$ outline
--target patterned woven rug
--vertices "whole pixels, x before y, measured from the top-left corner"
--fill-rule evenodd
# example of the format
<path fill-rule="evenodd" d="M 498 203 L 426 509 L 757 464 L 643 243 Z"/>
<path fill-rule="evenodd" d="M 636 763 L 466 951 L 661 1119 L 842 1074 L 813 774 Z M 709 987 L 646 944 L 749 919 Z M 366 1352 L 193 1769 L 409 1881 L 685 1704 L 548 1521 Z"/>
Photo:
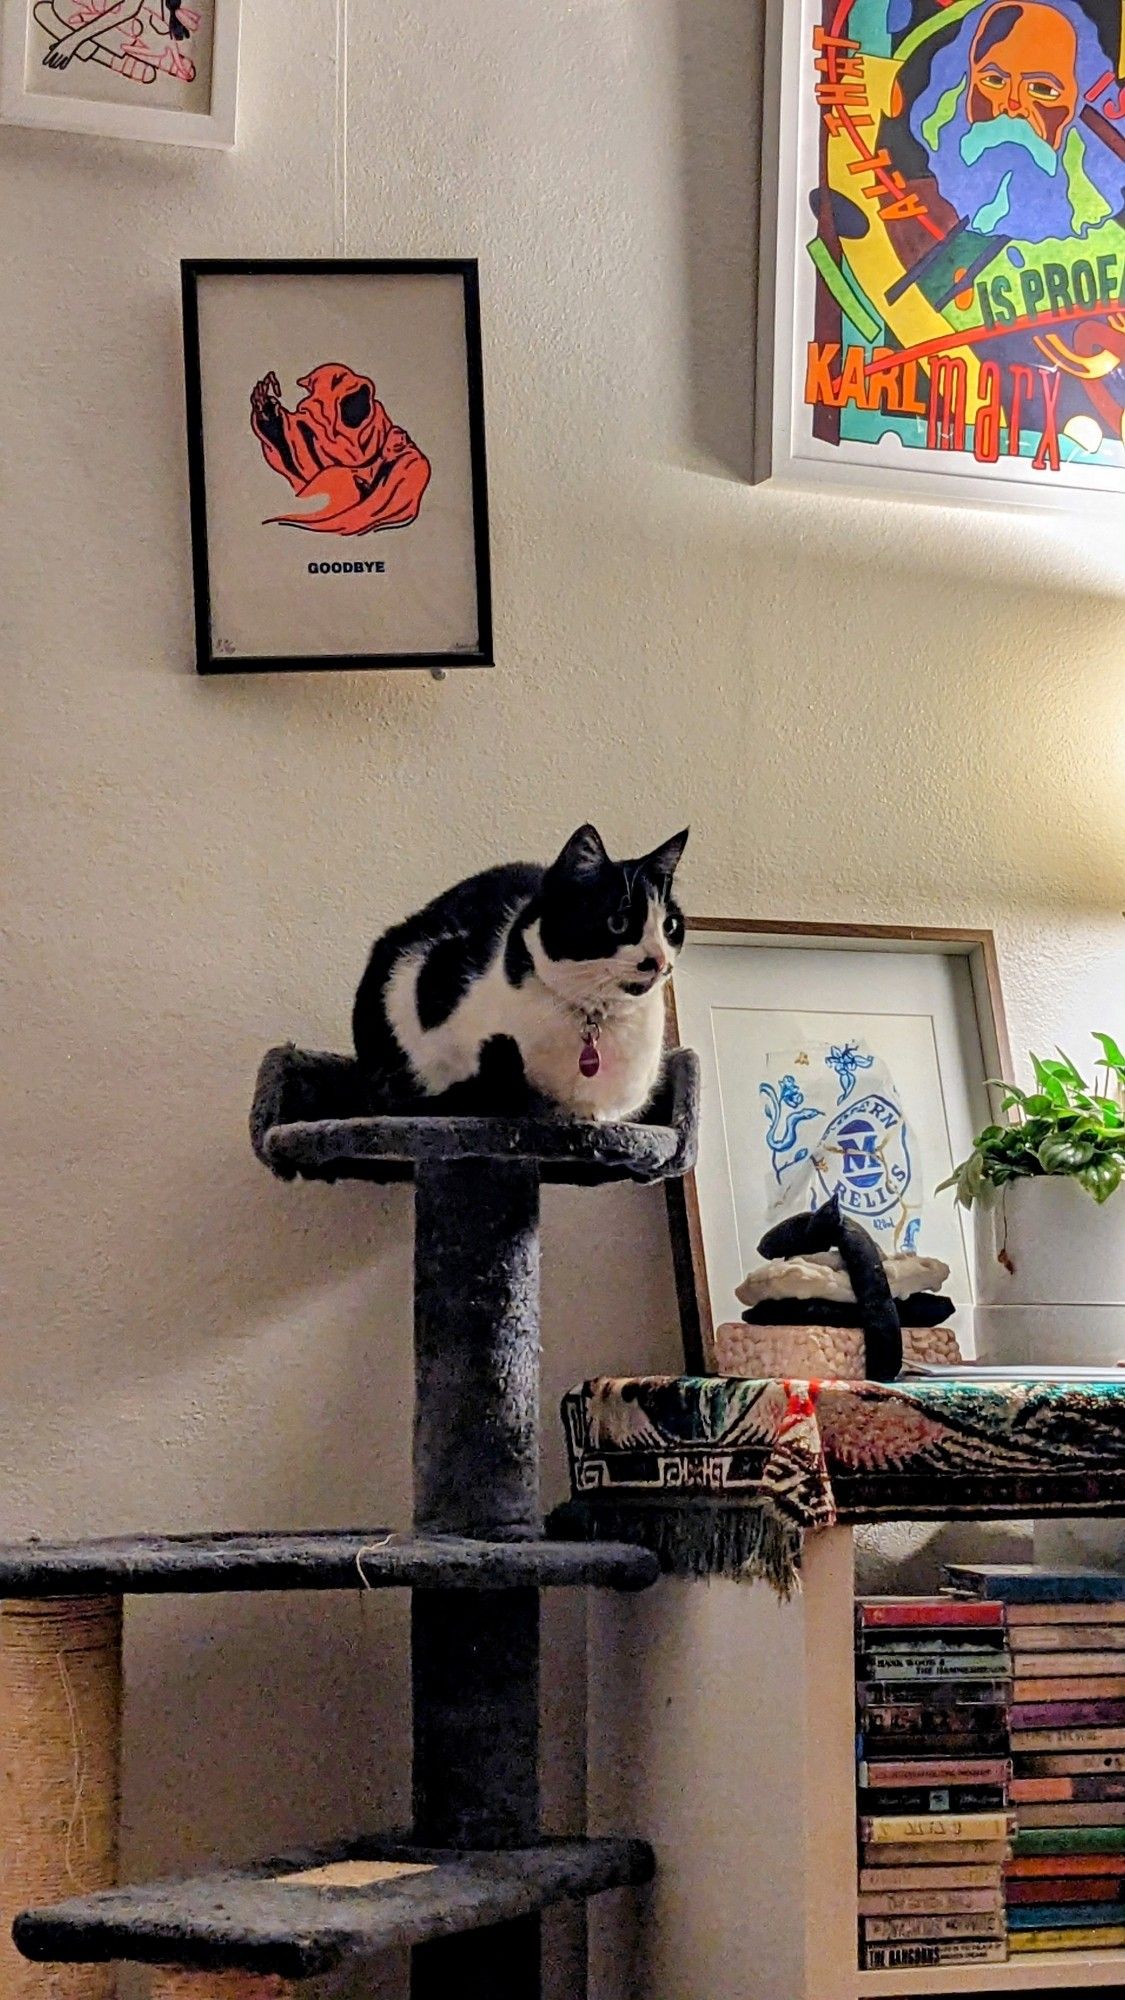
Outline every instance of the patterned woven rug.
<path fill-rule="evenodd" d="M 912 1519 L 1021 1519 L 1063 1514 L 1125 1515 L 1125 1384 L 931 1383 L 896 1385 L 689 1378 L 594 1379 L 571 1392 L 562 1403 L 574 1498 L 553 1517 L 552 1532 L 638 1541 L 654 1549 L 672 1574 L 764 1577 L 786 1595 L 797 1581 L 803 1533 L 836 1523 Z"/>

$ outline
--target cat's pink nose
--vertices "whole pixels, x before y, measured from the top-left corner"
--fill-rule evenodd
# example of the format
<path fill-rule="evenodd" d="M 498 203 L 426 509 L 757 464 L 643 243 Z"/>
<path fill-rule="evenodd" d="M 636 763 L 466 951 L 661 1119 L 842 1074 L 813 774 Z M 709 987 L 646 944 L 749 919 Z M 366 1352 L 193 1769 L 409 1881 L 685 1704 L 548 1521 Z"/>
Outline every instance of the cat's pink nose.
<path fill-rule="evenodd" d="M 662 955 L 657 954 L 646 958 L 639 963 L 638 971 L 644 974 L 660 975 L 666 969 L 667 959 Z"/>

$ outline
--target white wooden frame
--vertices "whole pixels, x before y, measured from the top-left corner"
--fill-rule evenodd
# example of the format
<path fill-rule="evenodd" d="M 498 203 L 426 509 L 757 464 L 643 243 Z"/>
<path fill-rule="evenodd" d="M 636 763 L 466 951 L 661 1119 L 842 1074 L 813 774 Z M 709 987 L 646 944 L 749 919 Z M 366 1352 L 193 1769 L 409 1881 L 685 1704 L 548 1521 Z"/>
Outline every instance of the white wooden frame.
<path fill-rule="evenodd" d="M 216 148 L 234 147 L 236 135 L 241 0 L 214 0 L 210 110 L 205 113 L 121 102 L 108 103 L 28 91 L 25 81 L 35 23 L 30 0 L 0 0 L 2 14 L 0 96 L 0 122 L 125 140 Z"/>
<path fill-rule="evenodd" d="M 936 453 L 925 470 L 910 463 L 919 456 L 886 439 L 859 464 L 842 456 L 841 449 L 798 434 L 798 396 L 812 324 L 815 272 L 802 246 L 812 227 L 807 201 L 809 189 L 800 161 L 816 109 L 806 101 L 803 65 L 819 0 L 766 0 L 766 35 L 763 81 L 758 341 L 755 393 L 755 478 L 798 488 L 814 487 L 877 497 L 1006 508 L 1078 511 L 1097 519 L 1100 509 L 1125 497 L 1125 477 L 1067 462 L 1059 474 L 1031 473 L 1027 461 L 1001 460 L 964 469 L 965 455 Z"/>

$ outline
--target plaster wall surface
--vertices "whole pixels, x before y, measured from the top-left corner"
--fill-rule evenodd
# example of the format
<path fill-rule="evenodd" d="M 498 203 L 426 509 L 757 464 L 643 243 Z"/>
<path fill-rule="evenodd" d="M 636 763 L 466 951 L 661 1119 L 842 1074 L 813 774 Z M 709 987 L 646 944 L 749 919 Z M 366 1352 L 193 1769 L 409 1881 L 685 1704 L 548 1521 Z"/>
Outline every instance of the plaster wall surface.
<path fill-rule="evenodd" d="M 338 0 L 246 0 L 240 144 L 230 156 L 0 130 L 0 228 L 5 249 L 0 631 L 3 825 L 5 1338 L 0 1348 L 0 1534 L 404 1521 L 409 1506 L 409 1208 L 403 1190 L 280 1188 L 250 1158 L 244 1122 L 255 1063 L 272 1040 L 345 1047 L 351 992 L 373 932 L 457 874 L 502 857 L 543 855 L 588 816 L 617 851 L 636 851 L 692 821 L 685 897 L 698 914 L 989 924 L 997 930 L 1014 1042 L 1080 1046 L 1087 1027 L 1121 1028 L 1125 824 L 1120 525 L 752 489 L 749 466 L 760 11 L 750 0 L 386 0 L 375 10 Z M 182 255 L 329 255 L 478 254 L 482 271 L 498 667 L 492 674 L 194 678 L 176 261 Z M 130 1625 L 126 1862 L 148 1873 L 403 1815 L 406 1676 L 402 1606 L 355 1600 L 151 1604 Z M 662 1197 L 627 1189 L 546 1197 L 544 1339 L 547 1490 L 562 1487 L 556 1397 L 583 1372 L 675 1367 L 678 1342 Z M 571 1751 L 582 1724 L 567 1696 L 579 1630 L 574 1608 L 551 1609 L 552 1700 Z"/>

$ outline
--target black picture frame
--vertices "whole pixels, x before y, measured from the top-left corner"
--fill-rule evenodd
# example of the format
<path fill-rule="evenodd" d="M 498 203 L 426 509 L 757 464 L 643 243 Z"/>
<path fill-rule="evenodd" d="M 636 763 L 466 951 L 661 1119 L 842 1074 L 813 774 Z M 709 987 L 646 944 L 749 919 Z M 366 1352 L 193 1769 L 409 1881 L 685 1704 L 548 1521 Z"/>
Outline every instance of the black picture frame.
<path fill-rule="evenodd" d="M 181 280 L 195 632 L 196 670 L 202 675 L 254 673 L 424 669 L 436 672 L 457 668 L 494 666 L 494 652 L 479 277 L 477 259 L 228 259 L 198 258 L 181 260 Z M 200 343 L 199 286 L 211 276 L 255 278 L 275 275 L 321 277 L 459 276 L 463 284 L 468 403 L 468 429 L 472 490 L 472 526 L 478 627 L 476 644 L 447 652 L 236 655 L 214 648 L 208 536 L 207 473 L 204 444 L 203 368 Z"/>

